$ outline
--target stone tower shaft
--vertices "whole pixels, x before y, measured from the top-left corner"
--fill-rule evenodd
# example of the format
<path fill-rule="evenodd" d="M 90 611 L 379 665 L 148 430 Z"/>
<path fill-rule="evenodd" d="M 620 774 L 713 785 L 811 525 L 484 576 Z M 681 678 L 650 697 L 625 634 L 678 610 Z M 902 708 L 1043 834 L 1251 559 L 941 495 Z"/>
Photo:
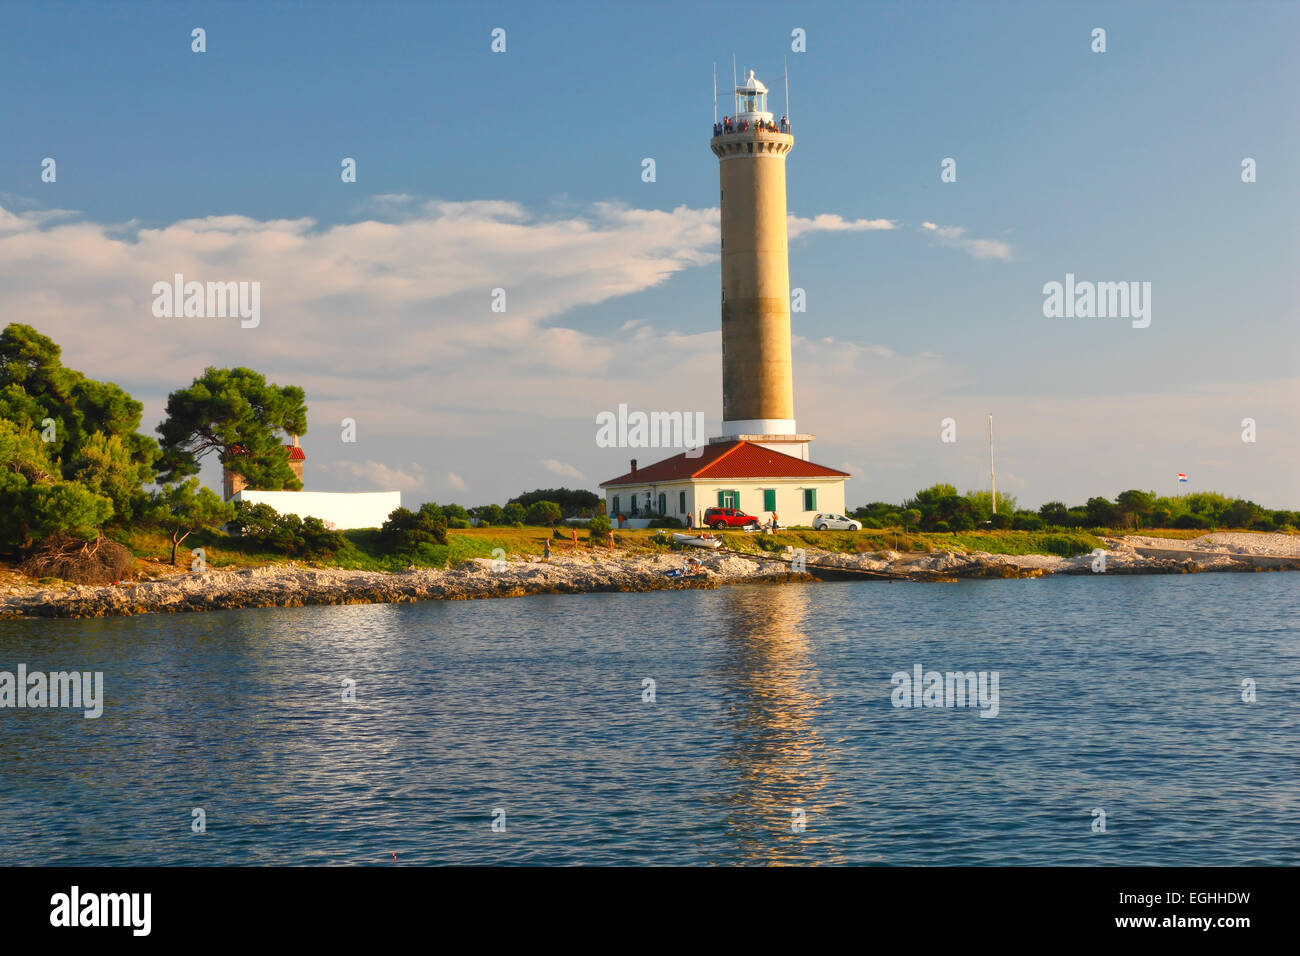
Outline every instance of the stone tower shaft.
<path fill-rule="evenodd" d="M 766 89 L 751 73 L 743 85 L 736 87 L 737 113 L 716 126 L 711 148 L 719 160 L 721 225 L 721 319 L 723 358 L 723 437 L 745 435 L 793 435 L 795 430 L 792 371 L 785 159 L 794 142 L 784 118 L 778 124 L 766 107 Z"/>

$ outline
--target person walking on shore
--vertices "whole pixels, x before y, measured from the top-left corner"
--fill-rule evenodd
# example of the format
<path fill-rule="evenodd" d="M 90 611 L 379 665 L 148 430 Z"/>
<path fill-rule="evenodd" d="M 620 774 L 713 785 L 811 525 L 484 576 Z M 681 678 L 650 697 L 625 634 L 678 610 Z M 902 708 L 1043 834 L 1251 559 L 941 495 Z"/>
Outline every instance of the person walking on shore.
<path fill-rule="evenodd" d="M 544 561 L 549 562 L 551 555 L 550 537 L 548 536 L 544 541 L 544 548 L 543 555 Z"/>

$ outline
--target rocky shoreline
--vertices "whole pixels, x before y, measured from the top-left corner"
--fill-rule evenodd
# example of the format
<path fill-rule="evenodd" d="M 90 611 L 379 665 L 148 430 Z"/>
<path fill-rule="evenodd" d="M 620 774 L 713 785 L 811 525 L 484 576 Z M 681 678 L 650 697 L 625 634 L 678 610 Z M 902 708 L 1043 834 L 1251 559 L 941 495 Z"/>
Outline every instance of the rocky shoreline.
<path fill-rule="evenodd" d="M 422 569 L 393 573 L 359 571 L 289 564 L 235 570 L 217 569 L 108 586 L 8 587 L 0 595 L 0 619 L 53 617 L 76 618 L 238 608 L 478 599 L 529 595 L 714 588 L 739 583 L 786 583 L 830 579 L 874 577 L 914 581 L 954 581 L 960 578 L 1033 577 L 1055 574 L 1094 574 L 1094 555 L 1065 558 L 1048 555 L 1013 555 L 948 551 L 906 554 L 890 551 L 849 555 L 809 550 L 804 571 L 792 556 L 744 556 L 735 552 L 692 552 L 703 563 L 699 575 L 669 578 L 666 573 L 682 566 L 683 554 L 556 554 L 550 561 L 473 559 L 450 569 Z M 1107 539 L 1105 574 L 1175 574 L 1214 571 L 1300 570 L 1300 537 L 1276 534 L 1219 534 L 1186 541 L 1137 537 Z"/>

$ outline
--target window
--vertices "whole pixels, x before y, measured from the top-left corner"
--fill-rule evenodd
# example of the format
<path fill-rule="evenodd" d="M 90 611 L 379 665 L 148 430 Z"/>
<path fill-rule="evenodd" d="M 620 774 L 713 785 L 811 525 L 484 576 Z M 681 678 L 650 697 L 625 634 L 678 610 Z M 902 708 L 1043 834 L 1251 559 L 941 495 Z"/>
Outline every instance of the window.
<path fill-rule="evenodd" d="M 620 511 L 620 499 L 618 495 L 614 495 L 612 499 L 612 514 L 618 514 Z"/>
<path fill-rule="evenodd" d="M 666 494 L 661 492 L 658 496 L 658 511 L 661 517 L 666 513 Z"/>
<path fill-rule="evenodd" d="M 734 508 L 738 507 L 738 492 L 735 490 L 718 490 L 718 507 L 725 508 Z"/>
<path fill-rule="evenodd" d="M 678 509 L 679 513 L 686 513 L 687 509 L 686 500 L 686 491 L 679 491 L 679 504 Z"/>
<path fill-rule="evenodd" d="M 774 512 L 776 509 L 776 489 L 763 489 L 763 510 L 769 512 Z"/>
<path fill-rule="evenodd" d="M 804 511 L 815 511 L 817 508 L 817 488 L 807 488 L 803 492 Z"/>

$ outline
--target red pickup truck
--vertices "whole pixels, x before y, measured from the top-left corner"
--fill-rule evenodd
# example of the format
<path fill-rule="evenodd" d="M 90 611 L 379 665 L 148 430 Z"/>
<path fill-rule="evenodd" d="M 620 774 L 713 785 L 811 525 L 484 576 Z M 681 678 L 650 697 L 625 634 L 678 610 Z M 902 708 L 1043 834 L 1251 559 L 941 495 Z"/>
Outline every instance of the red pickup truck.
<path fill-rule="evenodd" d="M 759 518 L 747 514 L 737 508 L 724 508 L 714 507 L 706 510 L 704 516 L 703 523 L 717 531 L 728 527 L 758 527 L 762 524 Z"/>

